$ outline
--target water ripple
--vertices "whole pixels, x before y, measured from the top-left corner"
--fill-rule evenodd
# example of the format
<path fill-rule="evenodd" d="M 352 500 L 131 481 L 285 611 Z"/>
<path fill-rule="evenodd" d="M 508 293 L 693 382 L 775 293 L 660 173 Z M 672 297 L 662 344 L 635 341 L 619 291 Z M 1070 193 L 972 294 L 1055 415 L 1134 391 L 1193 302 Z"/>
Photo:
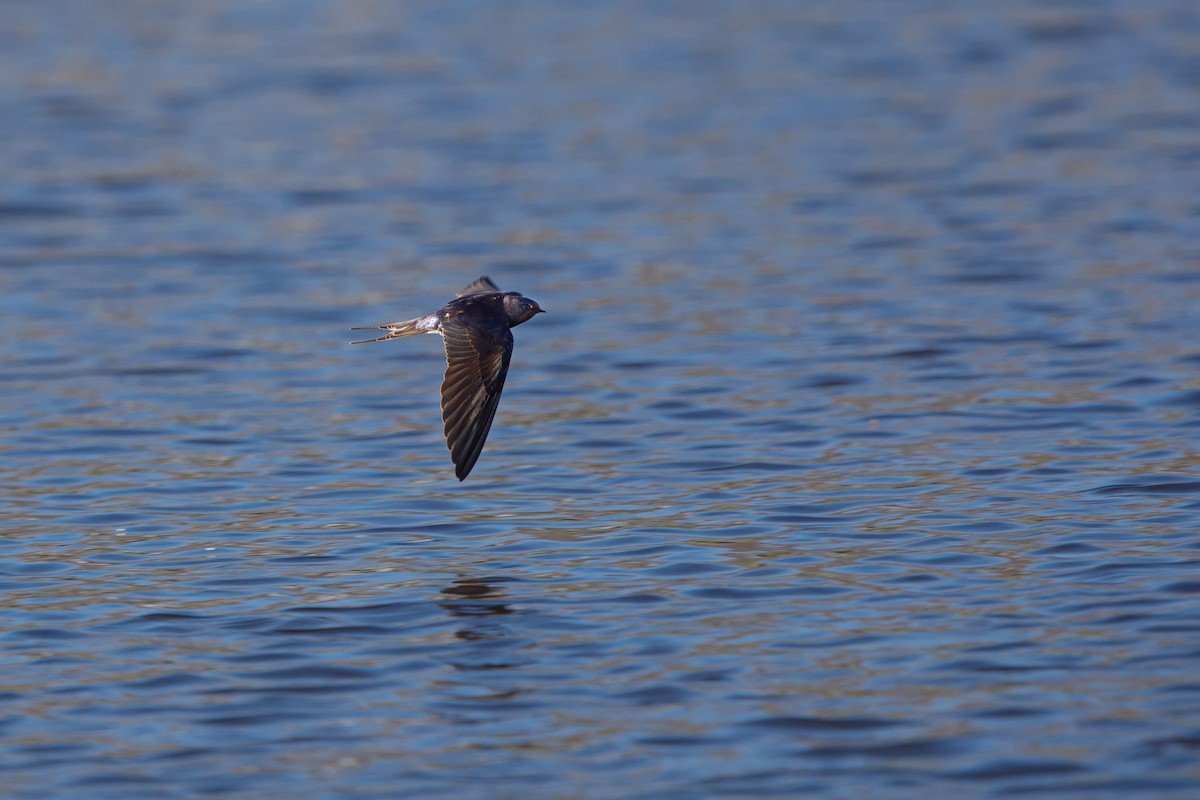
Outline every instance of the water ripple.
<path fill-rule="evenodd" d="M 1196 780 L 1197 445 L 1197 171 L 1194 40 L 1200 19 L 1183 1 L 1045 7 L 1028 1 L 953 11 L 925 1 L 852 13 L 838 3 L 537 5 L 454 15 L 435 2 L 360 6 L 202 1 L 180 9 L 117 2 L 48 15 L 46 3 L 0 10 L 6 182 L 0 201 L 3 535 L 4 776 L 10 796 L 584 797 L 1083 795 L 1191 796 Z M 497 425 L 469 482 L 452 480 L 437 403 L 444 354 L 432 337 L 351 349 L 345 328 L 430 310 L 480 273 L 539 299 L 551 312 L 521 329 Z"/>

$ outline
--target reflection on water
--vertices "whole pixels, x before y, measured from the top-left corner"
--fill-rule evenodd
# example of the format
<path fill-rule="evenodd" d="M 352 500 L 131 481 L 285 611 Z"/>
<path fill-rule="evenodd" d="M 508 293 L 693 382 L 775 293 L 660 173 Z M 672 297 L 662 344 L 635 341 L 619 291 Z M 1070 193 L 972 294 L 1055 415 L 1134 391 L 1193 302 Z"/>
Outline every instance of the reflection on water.
<path fill-rule="evenodd" d="M 130 3 L 7 6 L 1 10 L 0 286 L 4 561 L 4 776 L 12 797 L 502 796 L 1105 795 L 1188 797 L 1196 785 L 1197 440 L 1199 279 L 1196 12 L 1188 2 L 993 5 L 764 3 L 475 6 L 204 2 L 178 9 Z M 445 456 L 437 399 L 444 359 L 435 339 L 373 353 L 348 347 L 350 324 L 421 314 L 483 272 L 552 310 L 519 340 L 503 403 L 480 466 L 459 486 Z"/>

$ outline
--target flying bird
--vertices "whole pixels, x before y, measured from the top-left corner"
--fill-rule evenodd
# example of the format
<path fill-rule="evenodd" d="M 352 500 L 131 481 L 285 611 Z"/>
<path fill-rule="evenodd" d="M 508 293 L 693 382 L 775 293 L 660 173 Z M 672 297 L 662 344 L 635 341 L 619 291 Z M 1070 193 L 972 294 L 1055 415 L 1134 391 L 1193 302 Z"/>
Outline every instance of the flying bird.
<path fill-rule="evenodd" d="M 441 388 L 441 405 L 445 436 L 458 481 L 464 480 L 478 460 L 493 421 L 512 356 L 514 340 L 510 329 L 544 312 L 538 303 L 516 292 L 502 292 L 487 276 L 483 276 L 458 293 L 456 298 L 430 314 L 410 320 L 376 326 L 358 327 L 350 330 L 386 330 L 387 334 L 351 344 L 381 341 L 418 334 L 436 334 L 442 336 L 448 365 Z"/>

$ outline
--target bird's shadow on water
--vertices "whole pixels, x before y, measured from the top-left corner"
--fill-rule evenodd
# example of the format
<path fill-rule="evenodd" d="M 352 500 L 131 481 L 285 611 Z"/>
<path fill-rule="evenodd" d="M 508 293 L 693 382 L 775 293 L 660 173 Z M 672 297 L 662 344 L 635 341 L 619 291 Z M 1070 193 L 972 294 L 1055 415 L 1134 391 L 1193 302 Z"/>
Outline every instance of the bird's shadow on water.
<path fill-rule="evenodd" d="M 456 669 L 467 671 L 482 670 L 502 670 L 520 666 L 523 661 L 514 654 L 520 646 L 519 639 L 508 623 L 516 612 L 507 599 L 503 584 L 512 580 L 504 577 L 458 578 L 440 592 L 446 597 L 437 604 L 449 613 L 458 623 L 453 635 L 457 640 L 470 646 L 455 652 L 450 662 Z"/>
<path fill-rule="evenodd" d="M 501 577 L 476 578 L 468 577 L 457 579 L 449 586 L 441 590 L 441 594 L 446 595 L 451 599 L 440 602 L 439 606 L 450 612 L 453 616 L 471 619 L 482 617 L 508 615 L 513 613 L 511 606 L 504 602 L 496 602 L 507 594 L 499 585 L 512 580 Z"/>

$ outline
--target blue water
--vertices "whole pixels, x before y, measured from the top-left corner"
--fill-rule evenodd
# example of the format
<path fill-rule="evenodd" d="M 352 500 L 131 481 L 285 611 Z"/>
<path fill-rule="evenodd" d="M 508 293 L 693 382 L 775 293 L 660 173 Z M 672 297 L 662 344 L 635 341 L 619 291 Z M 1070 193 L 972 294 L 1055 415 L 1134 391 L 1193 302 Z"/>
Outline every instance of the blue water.
<path fill-rule="evenodd" d="M 1200 770 L 1200 9 L 1190 2 L 543 3 L 67 2 L 0 5 L 0 532 L 3 599 L 0 774 L 10 798 L 184 798 L 1196 797 Z M 437 393 L 445 360 L 433 336 L 351 347 L 348 328 L 423 315 L 483 273 L 550 311 L 517 329 L 514 361 L 489 445 L 466 483 L 456 481 L 442 438 Z"/>

